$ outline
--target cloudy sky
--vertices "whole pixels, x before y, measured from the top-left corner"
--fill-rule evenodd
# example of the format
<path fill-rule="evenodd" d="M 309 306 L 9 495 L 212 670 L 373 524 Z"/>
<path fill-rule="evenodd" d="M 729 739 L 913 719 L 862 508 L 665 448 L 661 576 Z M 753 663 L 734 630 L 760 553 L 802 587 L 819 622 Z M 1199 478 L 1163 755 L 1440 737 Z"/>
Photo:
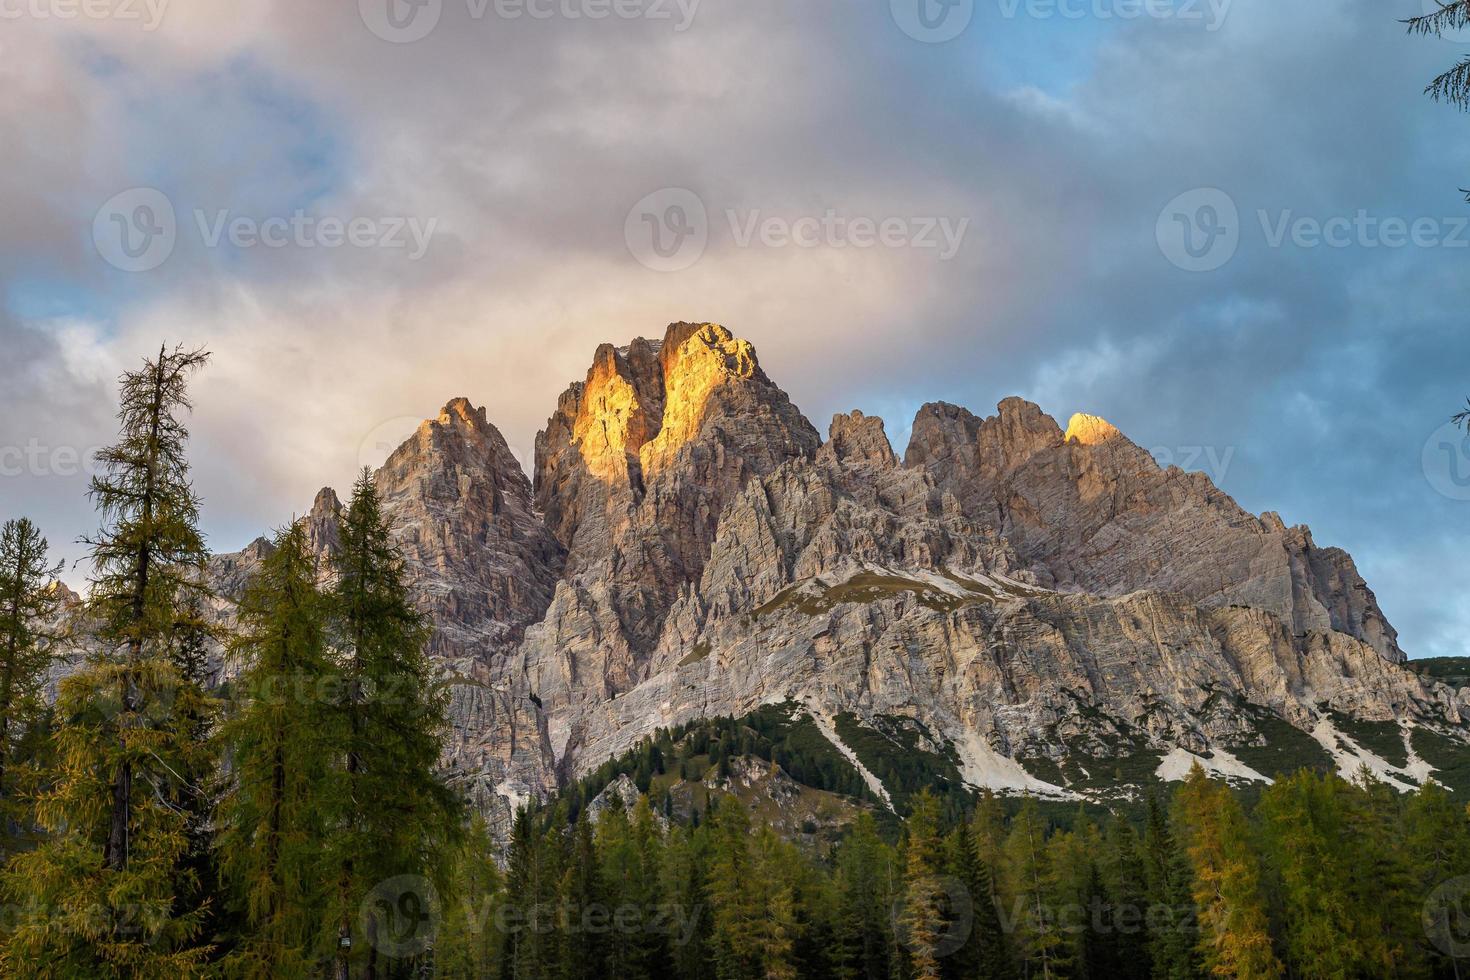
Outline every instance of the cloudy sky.
<path fill-rule="evenodd" d="M 986 414 L 1006 394 L 1029 396 L 1060 420 L 1079 409 L 1107 417 L 1164 461 L 1207 472 L 1251 511 L 1273 510 L 1354 554 L 1413 657 L 1463 653 L 1470 452 L 1445 422 L 1470 392 L 1470 210 L 1456 189 L 1470 183 L 1470 119 L 1420 96 L 1429 78 L 1470 50 L 1469 40 L 1408 38 L 1398 21 L 1422 9 L 1415 0 L 868 0 L 345 0 L 307 4 L 295 0 L 0 0 L 0 511 L 30 514 L 69 559 L 92 524 L 81 457 L 111 437 L 114 377 L 164 340 L 209 345 L 215 360 L 197 384 L 194 458 L 211 544 L 229 551 L 304 508 L 457 394 L 484 404 L 524 461 L 561 388 L 584 374 L 595 343 L 658 335 L 669 320 L 716 320 L 755 342 L 768 372 L 817 423 L 852 407 L 883 416 L 900 451 L 917 406 L 942 397 Z"/>

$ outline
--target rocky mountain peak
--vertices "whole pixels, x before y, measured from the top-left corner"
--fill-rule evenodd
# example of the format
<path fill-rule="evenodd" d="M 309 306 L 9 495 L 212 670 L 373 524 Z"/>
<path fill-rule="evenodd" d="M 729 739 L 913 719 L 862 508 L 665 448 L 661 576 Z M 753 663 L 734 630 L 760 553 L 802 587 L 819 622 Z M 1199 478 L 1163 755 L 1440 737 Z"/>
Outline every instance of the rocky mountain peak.
<path fill-rule="evenodd" d="M 323 557 L 335 556 L 340 548 L 339 515 L 344 508 L 337 494 L 331 487 L 325 487 L 317 492 L 311 509 L 305 519 L 308 545 L 313 553 Z"/>
<path fill-rule="evenodd" d="M 1239 604 L 1270 610 L 1298 631 L 1337 629 L 1369 644 L 1387 660 L 1403 661 L 1394 633 L 1345 551 L 1316 548 L 1306 528 L 1289 528 L 1273 513 L 1256 519 L 1201 473 L 1163 467 L 1106 420 L 1083 414 L 1073 416 L 1065 433 L 1036 405 L 1015 397 L 1000 402 L 996 415 L 981 420 L 962 408 L 939 403 L 924 406 L 916 417 L 905 465 L 921 468 L 972 517 L 996 528 L 1041 582 L 1060 588 L 1112 596 L 1142 589 L 1179 592 L 1209 607 Z"/>
<path fill-rule="evenodd" d="M 604 343 L 597 350 L 585 380 L 568 388 L 536 442 L 535 499 L 555 534 L 577 560 L 591 551 L 602 552 L 631 524 L 641 523 L 632 517 L 659 482 L 682 483 L 693 468 L 701 472 L 700 486 L 725 499 L 725 491 L 741 487 L 752 472 L 765 473 L 790 456 L 814 453 L 820 441 L 810 424 L 761 370 L 753 346 L 718 324 L 678 322 L 669 325 L 660 343 L 638 338 L 623 349 Z M 668 486 L 654 495 L 653 512 L 691 504 L 690 498 L 670 499 Z M 702 519 L 712 529 L 713 512 Z"/>
<path fill-rule="evenodd" d="M 823 447 L 823 452 L 830 454 L 834 461 L 841 463 L 870 465 L 886 469 L 898 466 L 897 458 L 887 437 L 882 418 L 867 415 L 855 409 L 851 413 L 834 415 L 831 422 L 828 441 Z"/>
<path fill-rule="evenodd" d="M 1073 415 L 1069 421 L 1064 438 L 1066 442 L 1073 442 L 1089 446 L 1105 443 L 1121 436 L 1120 431 L 1105 419 L 1090 414 L 1078 413 Z"/>

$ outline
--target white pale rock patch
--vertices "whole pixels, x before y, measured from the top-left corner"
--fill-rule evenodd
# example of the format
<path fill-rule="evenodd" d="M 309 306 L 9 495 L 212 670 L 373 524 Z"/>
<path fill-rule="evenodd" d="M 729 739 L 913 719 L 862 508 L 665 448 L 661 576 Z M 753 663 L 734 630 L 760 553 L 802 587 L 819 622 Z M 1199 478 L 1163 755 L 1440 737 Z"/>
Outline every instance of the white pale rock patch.
<path fill-rule="evenodd" d="M 1223 749 L 1213 748 L 1211 757 L 1203 757 L 1176 746 L 1161 761 L 1156 771 L 1158 778 L 1167 782 L 1181 782 L 1186 779 L 1194 765 L 1198 764 L 1209 774 L 1230 779 L 1271 784 L 1273 780 L 1251 768 Z"/>

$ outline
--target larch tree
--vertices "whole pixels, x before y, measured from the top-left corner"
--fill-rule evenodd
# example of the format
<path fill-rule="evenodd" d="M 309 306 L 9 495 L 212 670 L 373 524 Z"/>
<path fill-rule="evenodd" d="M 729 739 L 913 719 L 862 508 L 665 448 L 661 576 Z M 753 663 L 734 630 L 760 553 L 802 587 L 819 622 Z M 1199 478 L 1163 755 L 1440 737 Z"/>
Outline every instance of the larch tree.
<path fill-rule="evenodd" d="M 590 927 L 608 906 L 591 823 L 587 813 L 583 809 L 570 831 L 570 858 L 563 872 L 558 889 L 558 906 L 566 924 L 560 937 L 561 980 L 595 980 L 603 975 L 605 959 L 601 931 Z"/>
<path fill-rule="evenodd" d="M 1237 799 L 1225 785 L 1211 782 L 1197 761 L 1177 794 L 1176 804 L 1187 832 L 1183 843 L 1194 870 L 1194 897 L 1200 920 L 1200 948 L 1206 966 L 1213 975 L 1241 980 L 1276 980 L 1283 975 L 1282 965 L 1273 952 L 1264 897 L 1261 890 L 1259 862 L 1251 843 L 1246 819 Z"/>
<path fill-rule="evenodd" d="M 1008 892 L 1015 898 L 1013 910 L 1018 916 L 1014 924 L 1017 949 L 1028 975 L 1048 980 L 1057 976 L 1056 963 L 1063 940 L 1057 929 L 1054 909 L 1051 905 L 1051 870 L 1047 859 L 1046 828 L 1034 798 L 1027 796 L 1013 821 L 1006 843 L 1006 864 L 1009 874 Z"/>
<path fill-rule="evenodd" d="M 913 976 L 918 980 L 937 980 L 940 976 L 940 945 L 944 935 L 946 898 L 941 877 L 943 857 L 938 800 L 925 788 L 913 800 L 908 822 L 904 859 L 904 901 L 900 922 Z"/>
<path fill-rule="evenodd" d="M 53 654 L 53 621 L 62 595 L 55 585 L 63 565 L 48 562 L 48 543 L 29 519 L 7 520 L 0 529 L 0 819 L 5 827 L 0 839 L 0 858 L 9 853 L 13 833 L 30 822 L 16 791 L 15 757 L 19 743 L 43 718 L 46 706 L 43 691 L 45 675 Z"/>
<path fill-rule="evenodd" d="M 760 974 L 764 910 L 760 908 L 760 890 L 754 877 L 755 863 L 751 845 L 749 818 L 739 801 L 729 800 L 716 807 L 712 805 L 708 815 L 712 841 L 707 889 L 712 918 L 716 973 L 720 980 L 751 980 Z"/>
<path fill-rule="evenodd" d="M 329 913 L 335 868 L 320 842 L 338 808 L 329 763 L 342 742 L 327 695 L 335 675 L 327 649 L 326 601 L 317 584 L 317 567 L 301 521 L 280 531 L 241 603 L 232 654 L 248 667 L 238 681 L 240 703 L 224 732 L 232 751 L 232 786 L 221 804 L 221 857 L 223 877 L 236 896 L 244 929 L 230 957 L 231 973 L 248 978 L 306 977 L 323 956 L 335 921 Z"/>
<path fill-rule="evenodd" d="M 188 380 L 208 361 L 205 351 L 161 348 L 156 358 L 120 378 L 119 441 L 98 452 L 89 494 L 100 512 L 101 529 L 89 539 L 92 574 L 87 614 L 95 626 L 94 645 L 86 666 L 65 679 L 59 690 L 53 764 L 35 813 L 49 837 L 39 848 L 18 857 L 7 870 L 6 891 L 25 896 L 30 908 L 7 937 L 0 965 L 46 963 L 62 975 L 192 975 L 210 952 L 198 939 L 202 919 L 198 883 L 186 860 L 190 851 L 187 800 L 203 791 L 190 777 L 209 768 L 209 750 L 180 719 L 183 713 L 202 710 L 203 694 L 183 676 L 170 655 L 170 643 L 194 598 L 207 592 L 202 575 L 207 550 L 198 528 L 198 500 L 190 484 L 187 451 Z"/>
<path fill-rule="evenodd" d="M 343 734 L 339 770 L 342 789 L 332 797 L 344 808 L 335 817 L 328 841 L 339 869 L 334 905 L 338 923 L 337 977 L 346 980 L 351 963 L 360 961 L 369 980 L 377 975 L 379 951 L 377 914 L 370 907 L 365 916 L 366 937 L 352 934 L 365 898 L 378 883 L 401 875 L 424 876 L 444 889 L 466 810 L 462 801 L 446 781 L 439 764 L 447 722 L 447 694 L 436 683 L 425 648 L 431 630 L 412 601 L 400 553 L 395 545 L 372 477 L 365 469 L 357 479 L 350 504 L 340 521 L 340 545 L 332 562 L 334 581 L 329 594 L 331 634 L 342 681 L 338 686 L 336 728 Z"/>

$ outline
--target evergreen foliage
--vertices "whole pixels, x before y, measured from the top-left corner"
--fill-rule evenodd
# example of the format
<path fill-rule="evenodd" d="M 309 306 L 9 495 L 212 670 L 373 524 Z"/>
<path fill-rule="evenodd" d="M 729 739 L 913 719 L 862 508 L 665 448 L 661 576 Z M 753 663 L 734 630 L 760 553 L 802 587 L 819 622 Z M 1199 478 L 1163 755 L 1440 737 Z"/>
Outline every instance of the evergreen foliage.
<path fill-rule="evenodd" d="M 56 702 L 56 727 L 35 805 L 35 821 L 46 836 L 34 850 L 17 855 L 6 868 L 3 885 L 7 898 L 23 905 L 0 950 L 0 967 L 59 976 L 186 975 L 197 972 L 210 951 L 200 938 L 207 899 L 192 863 L 190 800 L 205 791 L 195 776 L 212 768 L 212 747 L 194 725 L 212 709 L 200 687 L 182 673 L 171 654 L 180 630 L 204 625 L 193 621 L 206 590 L 201 577 L 206 554 L 186 457 L 189 378 L 208 360 L 205 352 L 163 348 L 139 370 L 124 373 L 120 382 L 119 440 L 96 454 L 97 468 L 89 491 L 101 517 L 101 529 L 89 539 L 93 572 L 86 613 L 95 626 L 95 651 L 87 665 L 64 679 Z"/>
<path fill-rule="evenodd" d="M 62 565 L 47 562 L 48 542 L 27 518 L 7 520 L 0 529 L 0 832 L 0 859 L 12 852 L 27 834 L 33 821 L 22 795 L 22 779 L 17 770 L 29 762 L 27 737 L 45 723 L 47 710 L 42 688 L 51 659 L 60 593 L 55 586 Z"/>

